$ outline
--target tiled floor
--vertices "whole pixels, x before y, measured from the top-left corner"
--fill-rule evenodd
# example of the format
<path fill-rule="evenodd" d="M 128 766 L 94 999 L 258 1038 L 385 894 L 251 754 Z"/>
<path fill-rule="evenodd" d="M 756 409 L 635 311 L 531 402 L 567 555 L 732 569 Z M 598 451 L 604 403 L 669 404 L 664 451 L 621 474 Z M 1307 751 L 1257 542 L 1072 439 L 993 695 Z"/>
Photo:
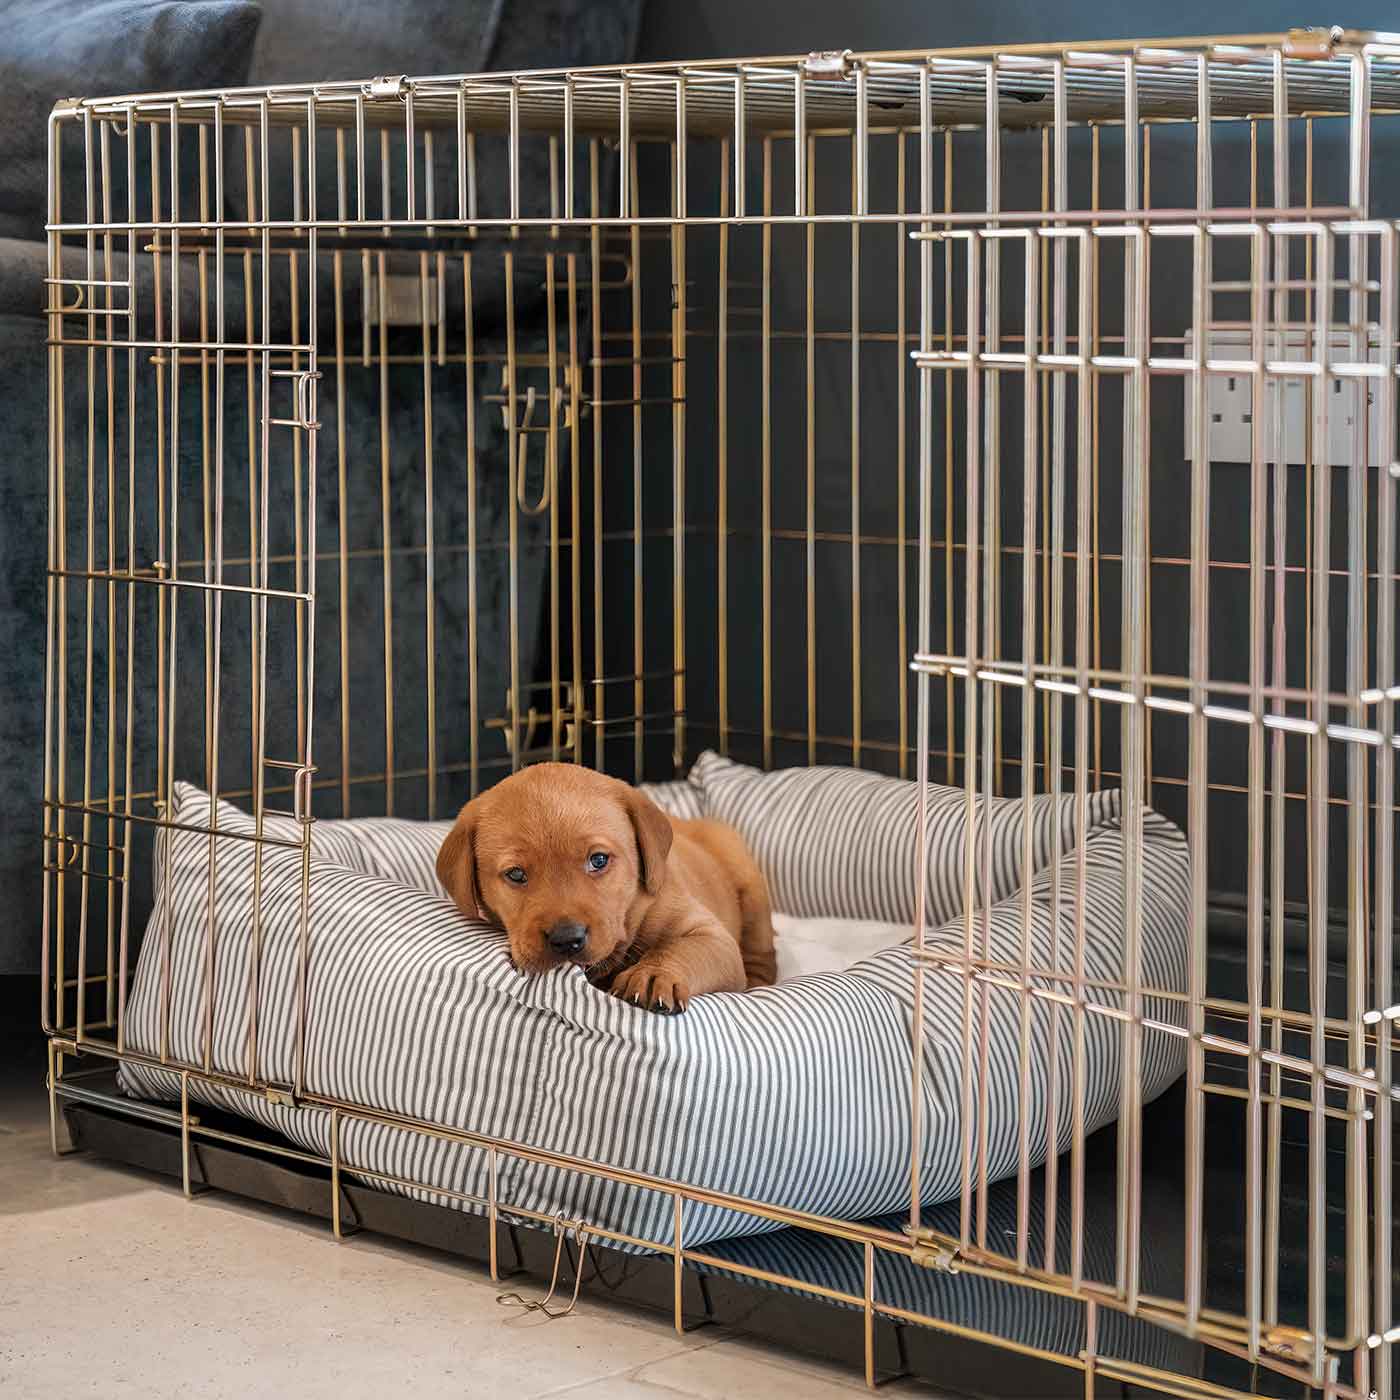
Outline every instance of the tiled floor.
<path fill-rule="evenodd" d="M 579 1400 L 644 1400 L 692 1396 L 747 1400 L 835 1400 L 865 1391 L 860 1379 L 706 1328 L 681 1338 L 662 1320 L 583 1299 L 575 1315 L 555 1321 L 496 1303 L 498 1290 L 482 1272 L 443 1255 L 365 1236 L 337 1244 L 323 1225 L 214 1193 L 188 1202 L 171 1182 L 94 1161 L 51 1157 L 41 1065 L 14 1065 L 0 1065 L 0 1394 L 11 1400 L 42 1396 L 177 1397 L 414 1397 L 575 1397 Z M 932 1396 L 928 1389 L 896 1382 L 880 1394 Z"/>

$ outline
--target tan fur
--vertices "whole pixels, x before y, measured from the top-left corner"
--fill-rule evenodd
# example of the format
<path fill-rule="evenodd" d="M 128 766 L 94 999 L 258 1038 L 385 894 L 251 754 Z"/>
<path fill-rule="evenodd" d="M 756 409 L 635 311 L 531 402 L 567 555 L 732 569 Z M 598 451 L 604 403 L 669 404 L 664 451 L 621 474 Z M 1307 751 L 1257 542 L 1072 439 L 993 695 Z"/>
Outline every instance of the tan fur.
<path fill-rule="evenodd" d="M 445 888 L 466 915 L 489 919 L 507 930 L 514 964 L 523 972 L 542 971 L 564 960 L 585 965 L 591 981 L 618 996 L 657 1011 L 681 1011 L 694 995 L 772 984 L 775 974 L 771 911 L 765 882 L 736 831 L 716 821 L 671 819 L 639 791 L 617 780 L 572 764 L 547 763 L 526 767 L 465 805 L 439 852 L 436 871 Z M 574 957 L 563 959 L 546 941 L 551 927 L 574 922 L 587 928 L 587 942 Z M 611 857 L 606 870 L 593 872 L 587 862 L 594 851 Z M 523 887 L 504 877 L 513 866 L 526 872 Z"/>

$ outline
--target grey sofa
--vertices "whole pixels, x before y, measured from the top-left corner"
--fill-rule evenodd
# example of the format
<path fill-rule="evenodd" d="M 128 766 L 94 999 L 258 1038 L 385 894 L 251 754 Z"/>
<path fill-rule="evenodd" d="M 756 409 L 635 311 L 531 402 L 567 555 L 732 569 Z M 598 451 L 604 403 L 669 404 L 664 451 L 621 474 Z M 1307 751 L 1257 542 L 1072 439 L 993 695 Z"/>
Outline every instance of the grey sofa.
<path fill-rule="evenodd" d="M 58 96 L 184 87 L 253 85 L 391 74 L 584 65 L 628 60 L 635 44 L 642 0 L 261 0 L 23 0 L 6 19 L 11 31 L 0 36 L 0 89 L 20 95 L 19 110 L 0 113 L 0 131 L 23 129 L 27 146 L 8 153 L 0 183 L 0 624 L 5 642 L 0 700 L 0 897 L 7 915 L 0 923 L 0 976 L 38 972 L 43 889 L 41 880 L 48 400 L 44 291 L 43 164 L 34 154 L 48 109 Z M 501 708 L 504 668 L 504 560 L 484 555 L 481 600 L 481 684 L 492 714 Z M 352 743 L 371 746 L 355 767 L 371 767 L 382 732 L 381 665 L 365 655 Z M 348 434 L 377 434 L 377 372 L 346 378 Z M 444 384 L 434 390 L 434 432 L 449 453 L 464 433 L 461 387 Z M 487 535 L 506 519 L 502 476 L 483 470 L 479 528 Z M 528 573 L 522 580 L 521 627 L 527 666 L 538 628 L 542 578 Z M 480 462 L 500 461 L 505 449 L 500 410 L 478 405 Z M 421 528 L 421 492 L 405 491 L 391 502 L 391 532 L 404 540 Z M 442 671 L 459 671 L 464 631 L 450 615 L 440 633 Z M 422 441 L 421 420 L 408 412 L 390 427 L 406 456 Z M 340 716 L 338 704 L 317 720 L 322 753 L 338 748 Z M 82 384 L 65 384 L 68 420 L 81 425 L 87 406 Z M 390 385 L 394 402 L 421 399 L 421 381 L 408 364 L 402 385 Z M 321 467 L 336 461 L 335 417 L 323 412 Z M 423 679 L 411 660 L 400 665 L 395 682 L 410 696 Z M 115 32 L 128 34 L 129 62 L 103 62 Z M 198 418 L 180 435 L 183 443 L 198 443 Z M 145 884 L 134 891 L 133 922 L 139 916 Z M 81 719 L 70 692 L 70 735 Z M 448 505 L 438 531 L 457 528 Z M 226 506 L 235 514 L 241 506 L 233 486 Z M 399 807 L 409 815 L 418 804 L 409 793 Z M 363 528 L 378 531 L 378 504 Z M 367 791 L 362 800 L 374 808 L 383 798 Z M 439 791 L 440 809 L 458 794 Z M 532 334 L 518 315 L 517 333 Z M 70 436 L 69 453 L 84 449 Z"/>

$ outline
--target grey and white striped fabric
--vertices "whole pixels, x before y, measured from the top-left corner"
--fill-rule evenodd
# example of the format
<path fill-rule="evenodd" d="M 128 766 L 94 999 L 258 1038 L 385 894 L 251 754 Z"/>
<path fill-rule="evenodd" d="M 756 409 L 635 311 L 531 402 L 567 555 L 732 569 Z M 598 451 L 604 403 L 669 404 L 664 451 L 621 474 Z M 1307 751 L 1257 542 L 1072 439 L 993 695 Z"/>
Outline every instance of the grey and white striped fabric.
<path fill-rule="evenodd" d="M 194 830 L 162 833 L 156 905 L 135 972 L 125 1029 L 131 1049 L 196 1066 L 204 1064 L 209 966 L 214 967 L 207 1053 L 216 1071 L 289 1085 L 297 1081 L 297 992 L 305 965 L 304 1091 L 379 1111 L 835 1218 L 863 1218 L 907 1207 L 910 1173 L 910 1060 L 915 974 L 909 946 L 893 947 L 850 968 L 747 993 L 699 997 L 683 1017 L 658 1017 L 606 996 L 571 967 L 528 979 L 511 969 L 503 933 L 464 919 L 438 889 L 432 864 L 447 825 L 376 819 L 315 824 L 304 948 L 301 935 L 302 856 L 300 850 L 262 846 L 255 919 L 253 819 L 224 802 L 217 805 L 217 860 L 211 869 L 207 834 L 216 814 L 206 793 L 180 785 L 173 819 Z M 747 838 L 785 911 L 894 919 L 911 909 L 916 786 L 848 769 L 810 769 L 766 775 L 705 754 L 687 781 L 650 790 L 669 811 L 731 820 Z M 1032 1166 L 1070 1141 L 1074 1017 L 1033 1001 L 1025 1044 L 1027 1098 L 1022 1103 L 1021 997 L 993 986 L 972 1035 L 974 1076 L 985 1046 L 987 1173 L 994 1180 L 1017 1170 L 1022 1120 Z M 977 954 L 1019 966 L 1026 923 L 1031 968 L 1074 968 L 1073 810 L 1037 799 L 1028 924 L 1020 893 L 1022 803 L 994 803 L 982 825 L 995 902 L 979 922 Z M 964 978 L 933 966 L 925 973 L 920 1193 L 928 1203 L 956 1196 L 961 1185 Z M 670 1196 L 500 1155 L 498 1200 L 667 1244 L 674 1228 Z M 339 1128 L 343 1163 L 414 1183 L 413 1194 L 470 1208 L 459 1196 L 485 1197 L 489 1172 L 485 1151 L 410 1130 L 346 1117 Z M 1124 957 L 1124 847 L 1115 792 L 1094 796 L 1085 844 L 1086 998 L 1112 1004 Z M 1180 992 L 1184 981 L 1188 879 L 1185 841 L 1169 822 L 1148 813 L 1142 843 L 1141 961 L 1144 986 Z M 930 906 L 941 923 L 926 942 L 961 951 L 962 794 L 937 790 L 932 804 Z M 329 1112 L 190 1081 L 191 1096 L 262 1122 L 312 1151 L 329 1154 Z M 1116 1116 L 1124 1058 L 1122 1023 L 1096 1014 L 1084 1018 L 1086 1122 L 1090 1131 Z M 1145 1100 L 1165 1089 L 1185 1063 L 1180 1038 L 1144 1030 L 1135 1070 Z M 775 1228 L 741 1211 L 687 1203 L 682 1238 L 689 1244 Z M 120 1084 L 132 1096 L 177 1098 L 178 1072 L 126 1063 Z M 1146 1015 L 1172 1022 L 1177 1004 L 1147 997 Z M 1052 1078 L 1058 1121 L 1046 1123 Z M 269 820 L 266 835 L 295 836 Z"/>
<path fill-rule="evenodd" d="M 1088 1343 L 1084 1302 L 969 1271 L 950 1273 L 917 1264 L 906 1255 L 876 1249 L 873 1256 L 872 1294 L 876 1302 L 1069 1359 L 1080 1356 Z M 714 1242 L 705 1251 L 712 1259 L 796 1280 L 781 1291 L 813 1297 L 813 1286 L 861 1299 L 865 1288 L 863 1247 L 858 1243 L 792 1227 L 762 1236 Z M 1110 1186 L 1085 1191 L 1081 1228 L 1076 1236 L 1066 1227 L 1072 1216 L 1068 1173 L 1061 1173 L 1057 1204 L 1055 1268 L 1069 1274 L 1077 1245 L 1084 1277 L 1113 1290 L 1117 1272 L 1117 1193 Z M 1203 1344 L 1105 1306 L 1097 1314 L 1095 1344 L 1097 1352 L 1175 1374 L 1200 1375 Z M 1039 1265 L 1046 1260 L 1046 1212 L 1043 1192 L 1033 1185 L 1022 1227 L 1016 1182 L 1008 1181 L 989 1189 L 985 1237 L 994 1251 L 1013 1256 L 1021 1229 L 1025 1228 L 1028 1258 Z M 1154 1230 L 1139 1254 L 1142 1292 L 1161 1297 L 1179 1296 L 1183 1284 L 1182 1250 Z M 1179 1190 L 1147 1173 L 1142 1180 L 1144 1219 L 1177 1219 L 1180 1213 Z M 956 1238 L 961 1225 L 957 1201 L 922 1212 L 923 1225 Z M 908 1215 L 894 1214 L 867 1222 L 897 1232 L 907 1226 Z M 695 1265 L 701 1273 L 726 1274 L 721 1262 Z"/>
<path fill-rule="evenodd" d="M 732 825 L 741 833 L 768 879 L 775 907 L 796 916 L 914 922 L 918 850 L 917 785 L 875 773 L 835 767 L 794 768 L 763 772 L 708 752 L 697 759 L 689 779 L 704 795 L 705 815 Z M 965 790 L 930 785 L 929 807 L 926 923 L 932 928 L 957 920 L 964 910 L 964 864 L 967 835 Z M 995 799 L 980 808 L 973 838 L 978 857 L 979 894 L 995 906 L 1021 887 L 1026 806 L 1020 799 Z M 1032 871 L 1043 869 L 1076 844 L 1074 799 L 1040 797 L 1031 801 Z M 1088 794 L 1088 824 L 1091 832 L 1117 823 L 1119 792 L 1108 790 Z"/>

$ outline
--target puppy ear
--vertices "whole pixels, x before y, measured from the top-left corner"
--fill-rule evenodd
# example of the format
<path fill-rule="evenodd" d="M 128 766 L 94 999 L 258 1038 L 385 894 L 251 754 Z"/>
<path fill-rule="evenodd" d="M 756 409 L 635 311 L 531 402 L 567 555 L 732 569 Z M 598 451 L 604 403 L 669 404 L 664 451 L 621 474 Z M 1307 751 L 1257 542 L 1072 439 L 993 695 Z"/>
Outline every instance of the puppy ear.
<path fill-rule="evenodd" d="M 645 795 L 633 788 L 627 788 L 626 805 L 635 832 L 641 864 L 641 881 L 648 894 L 657 895 L 664 880 L 667 859 L 673 842 L 673 831 L 669 818 Z"/>
<path fill-rule="evenodd" d="M 484 914 L 477 875 L 475 854 L 476 804 L 474 800 L 463 807 L 439 851 L 436 864 L 438 879 L 460 910 L 470 918 L 483 918 Z"/>

